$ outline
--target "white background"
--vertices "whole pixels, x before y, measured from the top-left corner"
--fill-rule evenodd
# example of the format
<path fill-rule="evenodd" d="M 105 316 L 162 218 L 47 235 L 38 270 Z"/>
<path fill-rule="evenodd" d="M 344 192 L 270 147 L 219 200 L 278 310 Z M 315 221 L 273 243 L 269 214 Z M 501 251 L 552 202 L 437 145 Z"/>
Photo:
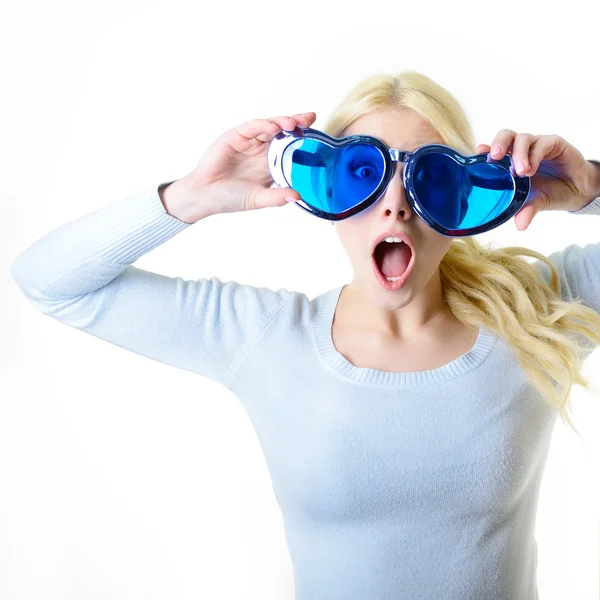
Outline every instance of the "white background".
<path fill-rule="evenodd" d="M 0 21 L 0 116 L 2 344 L 0 350 L 0 592 L 1 600 L 292 599 L 294 583 L 281 520 L 257 437 L 235 396 L 215 382 L 137 355 L 44 317 L 28 304 L 9 275 L 9 263 L 26 247 L 59 225 L 161 182 L 181 177 L 193 168 L 208 145 L 225 130 L 251 119 L 315 110 L 317 130 L 351 87 L 368 75 L 417 69 L 449 89 L 467 110 L 479 143 L 490 143 L 499 129 L 563 136 L 589 158 L 600 159 L 598 25 L 589 2 L 548 3 L 484 2 L 373 3 L 258 2 L 38 2 L 4 4 Z M 214 276 L 254 285 L 303 291 L 310 297 L 351 280 L 351 268 L 333 227 L 292 205 L 212 217 L 181 233 L 135 263 L 142 268 L 192 279 Z M 584 442 L 558 421 L 542 486 L 537 525 L 540 600 L 599 598 L 600 400 L 579 388 L 573 389 L 574 417 Z M 568 245 L 600 242 L 600 217 L 548 212 L 538 215 L 526 232 L 518 232 L 512 220 L 478 239 L 504 245 L 525 245 L 547 255 Z M 598 351 L 587 360 L 586 372 L 600 385 Z"/>

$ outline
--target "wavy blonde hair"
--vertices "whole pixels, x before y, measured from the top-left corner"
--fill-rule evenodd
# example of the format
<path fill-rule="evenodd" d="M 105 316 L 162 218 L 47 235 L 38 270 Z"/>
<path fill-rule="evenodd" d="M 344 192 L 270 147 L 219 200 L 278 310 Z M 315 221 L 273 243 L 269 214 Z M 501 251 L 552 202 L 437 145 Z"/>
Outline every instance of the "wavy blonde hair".
<path fill-rule="evenodd" d="M 581 373 L 582 363 L 589 349 L 600 344 L 600 314 L 576 300 L 567 302 L 562 299 L 560 278 L 554 266 L 547 257 L 531 249 L 515 246 L 493 249 L 491 245 L 483 246 L 472 236 L 455 239 L 439 265 L 444 297 L 455 317 L 467 325 L 487 327 L 511 346 L 527 377 L 544 399 L 579 436 L 568 414 L 571 388 L 575 384 L 596 389 Z M 412 110 L 430 123 L 439 133 L 445 144 L 467 155 L 476 154 L 475 138 L 468 119 L 459 102 L 445 89 L 423 74 L 410 70 L 394 75 L 377 74 L 363 80 L 350 91 L 320 129 L 335 137 L 341 137 L 345 128 L 361 115 L 392 107 Z M 544 262 L 550 269 L 550 284 L 544 281 L 533 266 L 519 255 L 529 256 Z M 575 339 L 578 334 L 589 340 L 581 345 Z"/>

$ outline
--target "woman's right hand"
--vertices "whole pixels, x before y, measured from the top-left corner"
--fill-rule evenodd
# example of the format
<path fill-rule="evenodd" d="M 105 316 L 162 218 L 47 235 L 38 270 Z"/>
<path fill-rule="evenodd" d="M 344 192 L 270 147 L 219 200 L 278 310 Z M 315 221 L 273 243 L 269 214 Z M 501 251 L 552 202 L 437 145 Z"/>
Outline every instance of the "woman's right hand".
<path fill-rule="evenodd" d="M 284 198 L 289 196 L 299 201 L 300 195 L 290 188 L 271 188 L 273 181 L 268 165 L 267 156 L 270 141 L 283 129 L 292 131 L 296 126 L 310 127 L 317 117 L 313 111 L 309 113 L 250 120 L 223 133 L 206 150 L 194 170 L 180 180 L 173 183 L 164 190 L 165 205 L 171 213 L 167 204 L 171 199 L 174 204 L 177 193 L 178 213 L 185 214 L 185 222 L 194 222 L 208 215 L 257 209 L 274 206 L 285 206 L 288 202 Z"/>

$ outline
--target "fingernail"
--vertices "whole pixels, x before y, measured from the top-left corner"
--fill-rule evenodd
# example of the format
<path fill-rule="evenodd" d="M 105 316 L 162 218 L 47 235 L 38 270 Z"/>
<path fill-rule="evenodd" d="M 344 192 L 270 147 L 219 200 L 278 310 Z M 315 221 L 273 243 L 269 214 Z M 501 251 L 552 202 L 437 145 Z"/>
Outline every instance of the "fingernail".
<path fill-rule="evenodd" d="M 297 200 L 296 198 L 288 197 L 283 198 L 288 202 L 296 202 Z"/>
<path fill-rule="evenodd" d="M 516 163 L 516 167 L 517 173 L 522 173 L 526 170 L 525 165 L 521 160 L 517 160 Z"/>
<path fill-rule="evenodd" d="M 491 154 L 494 155 L 494 156 L 502 153 L 502 149 L 500 146 L 496 145 L 492 147 Z"/>

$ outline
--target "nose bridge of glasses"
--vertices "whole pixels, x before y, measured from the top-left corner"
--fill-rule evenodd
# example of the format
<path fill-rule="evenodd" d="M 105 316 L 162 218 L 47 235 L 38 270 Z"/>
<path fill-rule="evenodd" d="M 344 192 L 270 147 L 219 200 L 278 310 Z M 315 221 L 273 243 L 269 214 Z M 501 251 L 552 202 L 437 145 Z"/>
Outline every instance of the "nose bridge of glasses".
<path fill-rule="evenodd" d="M 407 151 L 403 151 L 396 149 L 389 149 L 389 152 L 392 163 L 393 169 L 394 174 L 398 169 L 401 173 L 403 171 L 403 167 L 406 162 L 412 153 Z M 397 170 L 395 163 L 400 163 Z"/>
<path fill-rule="evenodd" d="M 410 157 L 411 153 L 406 151 L 402 151 L 397 149 L 389 149 L 389 151 L 392 162 L 405 162 Z"/>

